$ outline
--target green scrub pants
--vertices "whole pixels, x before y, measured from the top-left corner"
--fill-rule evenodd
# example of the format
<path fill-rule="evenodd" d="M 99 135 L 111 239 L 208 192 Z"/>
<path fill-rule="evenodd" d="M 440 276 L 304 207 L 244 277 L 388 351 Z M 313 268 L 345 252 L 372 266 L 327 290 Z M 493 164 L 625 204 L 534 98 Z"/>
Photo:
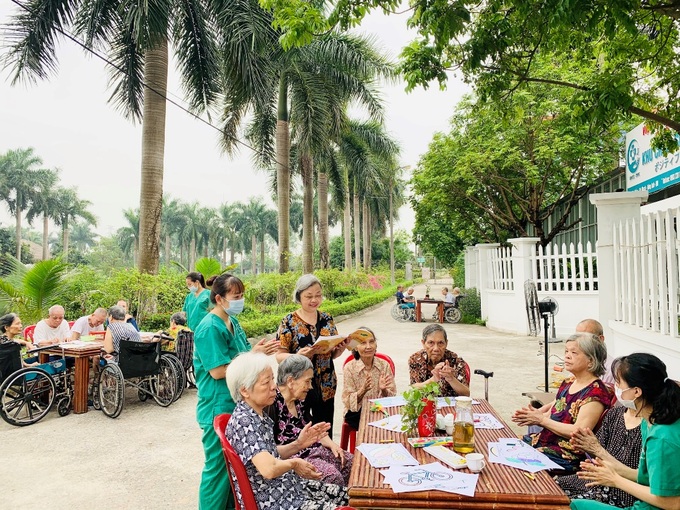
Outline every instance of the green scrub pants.
<path fill-rule="evenodd" d="M 205 464 L 202 473 L 201 481 L 199 489 L 199 499 L 198 510 L 223 510 L 235 508 L 234 497 L 231 491 L 226 464 L 223 455 L 219 439 L 212 426 L 213 425 L 202 427 L 203 432 L 202 440 L 205 456 Z"/>

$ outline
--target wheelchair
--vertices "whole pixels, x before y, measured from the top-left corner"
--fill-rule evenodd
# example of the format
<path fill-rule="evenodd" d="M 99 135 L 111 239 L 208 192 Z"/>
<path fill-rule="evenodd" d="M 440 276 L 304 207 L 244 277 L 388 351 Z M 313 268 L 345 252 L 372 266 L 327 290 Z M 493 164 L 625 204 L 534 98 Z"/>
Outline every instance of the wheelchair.
<path fill-rule="evenodd" d="M 178 386 L 178 376 L 172 354 L 161 352 L 161 342 L 138 342 L 121 339 L 117 361 L 103 357 L 100 360 L 100 370 L 93 389 L 93 403 L 95 408 L 100 409 L 108 416 L 112 418 L 118 417 L 123 410 L 126 385 L 136 389 L 140 401 L 146 401 L 150 396 L 159 406 L 166 407 L 172 404 L 177 398 Z"/>
<path fill-rule="evenodd" d="M 186 330 L 180 330 L 175 339 L 164 333 L 153 336 L 161 340 L 170 340 L 175 342 L 175 351 L 162 351 L 174 365 L 177 375 L 177 385 L 178 389 L 175 400 L 181 397 L 187 385 L 195 387 L 195 378 L 193 372 L 193 349 L 194 343 L 193 336 L 193 332 Z"/>
<path fill-rule="evenodd" d="M 391 317 L 399 322 L 404 322 L 415 321 L 415 308 L 409 307 L 404 304 L 395 303 L 391 309 Z"/>
<path fill-rule="evenodd" d="M 463 295 L 459 295 L 455 300 L 454 304 L 450 306 L 445 307 L 444 316 L 446 322 L 454 324 L 459 322 L 462 318 L 462 313 L 459 307 L 459 300 L 463 298 Z"/>
<path fill-rule="evenodd" d="M 0 345 L 0 415 L 7 423 L 17 426 L 26 426 L 37 422 L 47 415 L 57 401 L 57 411 L 60 416 L 65 416 L 69 414 L 72 408 L 71 404 L 73 396 L 72 369 L 67 369 L 66 358 L 62 355 L 61 359 L 33 366 L 22 368 L 21 355 L 21 346 L 17 343 L 12 342 Z M 54 345 L 31 351 L 31 355 L 41 350 L 54 348 Z"/>

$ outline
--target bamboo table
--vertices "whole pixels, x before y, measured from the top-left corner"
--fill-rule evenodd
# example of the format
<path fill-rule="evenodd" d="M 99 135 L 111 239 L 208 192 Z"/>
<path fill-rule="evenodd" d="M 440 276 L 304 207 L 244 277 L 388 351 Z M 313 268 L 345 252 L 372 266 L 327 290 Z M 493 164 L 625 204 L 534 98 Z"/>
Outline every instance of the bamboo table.
<path fill-rule="evenodd" d="M 417 299 L 415 308 L 416 316 L 416 322 L 422 322 L 422 317 L 421 304 L 432 304 L 436 305 L 437 309 L 438 318 L 439 318 L 438 322 L 443 324 L 444 320 L 444 304 L 445 304 L 443 300 L 427 299 Z"/>
<path fill-rule="evenodd" d="M 533 480 L 526 476 L 524 471 L 488 461 L 487 443 L 506 437 L 517 437 L 485 399 L 473 406 L 474 413 L 492 413 L 506 428 L 494 430 L 475 429 L 475 451 L 484 455 L 487 465 L 480 474 L 474 497 L 469 497 L 435 490 L 405 493 L 394 493 L 389 486 L 382 483 L 382 476 L 359 451 L 355 455 L 349 483 L 349 505 L 357 509 L 386 509 L 390 508 L 427 509 L 515 510 L 568 510 L 570 501 L 546 471 L 535 473 Z M 381 419 L 383 414 L 369 411 L 368 406 L 363 406 L 359 430 L 357 434 L 357 445 L 364 442 L 373 443 L 389 440 L 402 443 L 421 464 L 438 461 L 420 448 L 413 448 L 406 440 L 406 435 L 366 425 L 367 423 Z M 386 409 L 389 414 L 400 414 L 399 406 Z M 438 411 L 445 414 L 453 410 L 444 407 Z M 469 472 L 466 468 L 461 472 Z"/>
<path fill-rule="evenodd" d="M 104 344 L 103 340 L 88 341 L 86 345 L 63 347 L 56 345 L 51 349 L 46 349 L 40 352 L 40 363 L 47 362 L 49 355 L 62 355 L 75 358 L 75 370 L 73 404 L 73 413 L 78 414 L 86 413 L 88 410 L 87 399 L 88 401 L 88 389 L 90 366 L 90 358 L 99 354 Z"/>

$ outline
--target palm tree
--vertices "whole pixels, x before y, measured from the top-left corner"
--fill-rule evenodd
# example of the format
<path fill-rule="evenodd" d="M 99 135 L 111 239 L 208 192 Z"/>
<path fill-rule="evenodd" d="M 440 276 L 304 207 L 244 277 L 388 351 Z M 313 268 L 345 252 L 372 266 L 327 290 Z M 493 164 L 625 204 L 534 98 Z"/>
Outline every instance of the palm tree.
<path fill-rule="evenodd" d="M 88 253 L 97 243 L 98 234 L 92 231 L 89 224 L 84 222 L 74 222 L 71 228 L 70 239 L 70 243 L 74 248 L 82 253 Z"/>
<path fill-rule="evenodd" d="M 184 219 L 182 230 L 180 234 L 180 241 L 184 246 L 188 246 L 188 262 L 187 266 L 191 272 L 194 270 L 197 253 L 197 244 L 201 233 L 201 229 L 199 217 L 199 207 L 196 202 L 191 204 L 183 204 L 181 211 L 182 216 Z"/>
<path fill-rule="evenodd" d="M 27 220 L 31 225 L 36 216 L 42 216 L 43 222 L 42 245 L 42 259 L 46 261 L 49 257 L 49 220 L 57 221 L 58 218 L 57 213 L 59 206 L 59 188 L 57 187 L 58 177 L 58 171 L 46 171 L 38 183 L 38 187 L 37 192 L 33 195 L 33 199 L 30 207 L 27 213 Z"/>
<path fill-rule="evenodd" d="M 136 264 L 138 256 L 139 244 L 139 210 L 128 209 L 123 211 L 123 214 L 127 223 L 127 225 L 118 229 L 116 233 L 118 244 L 123 252 L 128 256 L 132 253 L 133 264 Z"/>
<path fill-rule="evenodd" d="M 235 223 L 238 212 L 239 206 L 238 204 L 229 204 L 225 203 L 220 206 L 217 211 L 219 220 L 221 224 L 224 233 L 223 240 L 223 263 L 226 264 L 226 257 L 227 247 L 230 251 L 230 260 L 229 265 L 234 265 L 235 261 L 236 239 L 236 233 Z"/>
<path fill-rule="evenodd" d="M 238 61 L 239 55 L 230 55 L 229 49 L 220 52 L 217 45 L 236 36 L 228 30 L 231 20 L 254 10 L 250 2 L 232 2 L 188 0 L 171 0 L 156 2 L 124 2 L 120 0 L 74 0 L 56 4 L 51 0 L 26 0 L 24 13 L 15 16 L 9 28 L 12 43 L 8 57 L 14 68 L 13 82 L 46 78 L 56 67 L 56 43 L 61 34 L 70 32 L 84 40 L 87 47 L 103 50 L 114 65 L 112 102 L 131 119 L 142 122 L 142 147 L 140 209 L 140 250 L 138 266 L 141 271 L 155 274 L 158 270 L 163 186 L 163 166 L 165 139 L 166 95 L 170 41 L 175 51 L 175 57 L 190 107 L 197 112 L 206 111 L 217 102 L 221 88 L 221 68 L 228 69 L 227 81 L 249 71 L 249 66 L 231 66 L 231 61 Z M 245 43 L 242 56 L 251 50 Z M 221 67 L 223 60 L 231 60 Z"/>
<path fill-rule="evenodd" d="M 70 223 L 78 218 L 85 220 L 89 224 L 96 226 L 96 218 L 86 208 L 91 205 L 90 201 L 80 199 L 75 188 L 60 188 L 58 195 L 58 199 L 59 205 L 56 223 L 62 227 L 62 247 L 63 251 L 62 258 L 64 262 L 68 262 Z"/>
<path fill-rule="evenodd" d="M 162 232 L 164 239 L 165 264 L 169 266 L 172 253 L 172 243 L 173 237 L 178 238 L 184 224 L 184 219 L 181 212 L 182 204 L 179 200 L 165 196 L 164 198 L 162 214 Z"/>
<path fill-rule="evenodd" d="M 236 221 L 237 227 L 243 236 L 250 237 L 251 241 L 252 273 L 254 276 L 257 272 L 257 240 L 261 230 L 260 226 L 266 213 L 266 208 L 260 198 L 251 198 L 248 203 L 241 206 L 238 217 Z"/>
<path fill-rule="evenodd" d="M 267 234 L 275 241 L 278 237 L 278 226 L 277 215 L 275 211 L 270 209 L 266 209 L 261 217 L 261 221 L 259 224 L 260 242 L 261 240 L 260 251 L 260 272 L 265 273 L 265 241 Z"/>
<path fill-rule="evenodd" d="M 22 233 L 22 214 L 30 205 L 37 191 L 38 183 L 48 178 L 47 171 L 36 168 L 42 165 L 42 161 L 34 152 L 34 148 L 10 150 L 0 158 L 0 198 L 7 203 L 9 210 L 15 217 L 16 258 L 21 259 Z"/>

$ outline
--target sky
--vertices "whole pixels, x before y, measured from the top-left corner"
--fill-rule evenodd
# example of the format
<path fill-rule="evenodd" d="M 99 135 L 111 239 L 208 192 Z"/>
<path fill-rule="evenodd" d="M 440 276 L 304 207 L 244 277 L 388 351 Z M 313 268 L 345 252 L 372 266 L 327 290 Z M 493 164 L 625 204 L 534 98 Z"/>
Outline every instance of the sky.
<path fill-rule="evenodd" d="M 78 188 L 79 197 L 93 202 L 90 211 L 99 219 L 95 230 L 101 235 L 111 235 L 124 224 L 123 210 L 139 207 L 141 144 L 141 126 L 128 120 L 107 101 L 111 92 L 108 87 L 109 73 L 102 61 L 87 54 L 73 42 L 61 39 L 57 48 L 58 72 L 48 80 L 11 86 L 9 70 L 0 70 L 0 154 L 12 149 L 32 147 L 42 159 L 44 168 L 60 169 L 61 186 Z M 249 150 L 243 147 L 232 160 L 220 151 L 217 131 L 169 103 L 167 112 L 164 192 L 185 202 L 197 202 L 206 207 L 216 207 L 225 202 L 247 201 L 251 197 L 261 197 L 272 208 L 276 207 L 269 194 L 268 174 L 255 168 Z M 441 92 L 437 84 L 407 93 L 403 82 L 382 87 L 386 108 L 386 129 L 402 146 L 400 166 L 410 166 L 412 172 L 436 131 L 446 131 L 455 105 L 468 89 L 461 81 L 451 75 L 447 90 Z M 375 37 L 380 48 L 395 60 L 401 50 L 415 35 L 406 28 L 406 15 L 385 16 L 377 12 L 368 17 L 357 32 Z M 411 231 L 415 216 L 408 206 L 399 210 L 400 218 L 394 229 Z M 0 24 L 5 24 L 17 8 L 10 0 L 0 0 Z M 169 96 L 175 100 L 183 98 L 177 75 L 171 71 L 168 84 Z M 0 223 L 5 226 L 14 224 L 4 204 L 0 204 Z M 42 225 L 36 221 L 32 227 L 39 231 Z"/>

